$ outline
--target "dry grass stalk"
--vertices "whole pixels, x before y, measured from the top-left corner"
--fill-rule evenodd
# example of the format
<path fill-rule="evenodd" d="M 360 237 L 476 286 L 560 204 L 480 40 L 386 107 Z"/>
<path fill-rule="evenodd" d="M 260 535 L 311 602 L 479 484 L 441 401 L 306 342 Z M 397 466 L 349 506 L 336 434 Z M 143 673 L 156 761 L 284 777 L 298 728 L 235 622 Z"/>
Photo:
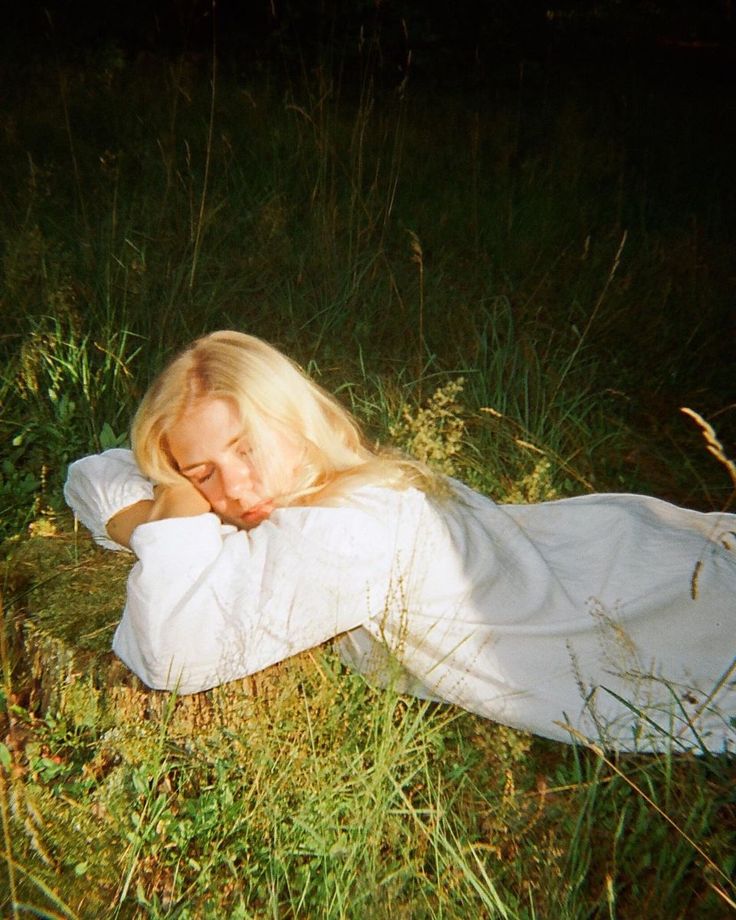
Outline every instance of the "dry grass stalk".
<path fill-rule="evenodd" d="M 687 407 L 681 407 L 681 412 L 693 419 L 700 428 L 706 441 L 708 451 L 726 467 L 734 487 L 736 490 L 736 464 L 731 460 L 727 456 L 724 449 L 713 428 L 699 413 Z"/>

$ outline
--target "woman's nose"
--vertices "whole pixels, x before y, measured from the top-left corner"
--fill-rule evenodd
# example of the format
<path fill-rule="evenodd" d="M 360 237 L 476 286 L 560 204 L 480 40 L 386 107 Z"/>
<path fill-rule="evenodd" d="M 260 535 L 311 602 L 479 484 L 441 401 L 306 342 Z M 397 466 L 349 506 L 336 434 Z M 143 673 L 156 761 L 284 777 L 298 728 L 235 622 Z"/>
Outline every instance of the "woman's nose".
<path fill-rule="evenodd" d="M 245 467 L 237 467 L 222 469 L 221 479 L 223 491 L 227 497 L 236 499 L 249 489 L 252 484 L 250 473 Z"/>

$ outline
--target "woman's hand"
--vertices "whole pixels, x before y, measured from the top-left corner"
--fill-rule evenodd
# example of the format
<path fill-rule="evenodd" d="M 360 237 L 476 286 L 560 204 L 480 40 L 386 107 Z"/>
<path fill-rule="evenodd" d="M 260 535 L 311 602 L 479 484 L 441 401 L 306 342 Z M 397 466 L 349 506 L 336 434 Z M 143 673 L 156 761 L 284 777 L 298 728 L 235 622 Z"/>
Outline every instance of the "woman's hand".
<path fill-rule="evenodd" d="M 154 491 L 154 499 L 140 501 L 123 509 L 108 520 L 106 527 L 109 537 L 117 543 L 130 548 L 130 539 L 135 528 L 141 524 L 168 518 L 194 516 L 211 511 L 209 503 L 191 483 L 182 480 L 181 484 L 173 486 L 155 486 Z"/>
<path fill-rule="evenodd" d="M 174 486 L 156 486 L 154 490 L 154 500 L 148 520 L 155 521 L 168 518 L 194 516 L 212 511 L 209 501 L 189 481 L 182 479 L 181 483 Z"/>

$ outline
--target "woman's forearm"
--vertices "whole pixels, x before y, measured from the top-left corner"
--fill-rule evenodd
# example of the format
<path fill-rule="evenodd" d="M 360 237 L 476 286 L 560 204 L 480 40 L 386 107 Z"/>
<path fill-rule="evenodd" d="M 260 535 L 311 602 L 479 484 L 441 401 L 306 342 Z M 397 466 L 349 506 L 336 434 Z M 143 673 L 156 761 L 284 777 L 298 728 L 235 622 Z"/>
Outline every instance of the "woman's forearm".
<path fill-rule="evenodd" d="M 126 607 L 112 644 L 115 651 L 148 687 L 191 694 L 253 673 L 361 625 L 374 609 L 383 610 L 393 565 L 391 527 L 378 520 L 374 509 L 285 508 L 275 523 L 248 531 L 222 526 L 215 513 L 167 519 L 137 527 L 130 540 L 139 562 L 129 575 Z"/>

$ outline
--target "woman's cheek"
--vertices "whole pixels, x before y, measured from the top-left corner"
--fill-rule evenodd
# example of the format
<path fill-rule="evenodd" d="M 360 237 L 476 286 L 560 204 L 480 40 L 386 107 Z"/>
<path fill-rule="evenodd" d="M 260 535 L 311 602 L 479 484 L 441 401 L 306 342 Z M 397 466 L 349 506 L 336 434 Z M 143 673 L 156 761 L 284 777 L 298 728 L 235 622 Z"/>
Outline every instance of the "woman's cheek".
<path fill-rule="evenodd" d="M 197 484 L 199 483 L 193 483 L 197 489 L 209 503 L 213 509 L 217 510 L 217 505 L 221 503 L 218 500 L 214 490 L 209 483 Z"/>

